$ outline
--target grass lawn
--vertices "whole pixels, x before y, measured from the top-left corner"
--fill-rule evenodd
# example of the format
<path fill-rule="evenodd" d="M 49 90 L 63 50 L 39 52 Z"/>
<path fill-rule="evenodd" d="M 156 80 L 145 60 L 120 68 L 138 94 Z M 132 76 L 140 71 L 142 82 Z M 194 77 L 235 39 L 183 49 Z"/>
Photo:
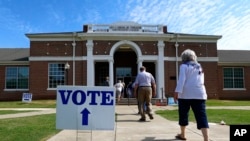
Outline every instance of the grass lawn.
<path fill-rule="evenodd" d="M 237 110 L 219 109 L 207 109 L 207 111 L 208 121 L 214 123 L 220 123 L 222 119 L 227 125 L 240 124 L 250 124 L 250 110 Z M 160 111 L 156 111 L 156 113 L 169 120 L 176 121 L 178 121 L 178 110 L 158 110 Z M 189 121 L 195 121 L 195 119 L 192 111 L 190 111 L 189 116 Z"/>
<path fill-rule="evenodd" d="M 18 118 L 6 119 L 1 119 L 0 122 L 0 137 L 1 141 L 46 141 L 50 137 L 56 134 L 61 130 L 55 130 L 56 125 L 55 124 L 55 114 L 50 114 L 48 115 L 43 115 L 27 117 Z"/>
<path fill-rule="evenodd" d="M 207 106 L 250 106 L 250 101 L 244 101 L 230 100 L 207 100 L 206 105 Z"/>
<path fill-rule="evenodd" d="M 3 141 L 45 141 L 60 131 L 56 129 L 56 114 L 50 114 L 48 115 L 43 115 L 27 117 L 18 118 L 6 119 L 1 119 L 0 122 L 0 140 Z M 56 106 L 56 100 L 34 100 L 31 102 L 14 101 L 8 102 L 0 102 L 0 108 L 55 108 Z M 34 112 L 34 110 L 30 111 L 31 110 L 18 111 L 20 110 L 0 110 L 0 115 L 7 114 L 11 114 L 23 112 Z"/>
<path fill-rule="evenodd" d="M 50 114 L 48 115 L 43 115 L 27 117 L 8 119 L 0 119 L 0 140 L 3 141 L 45 141 L 60 131 L 56 129 L 56 114 Z M 228 110 L 224 109 L 222 110 L 212 109 L 208 109 L 207 111 L 209 122 L 213 122 L 218 123 L 223 120 L 228 124 L 250 124 L 250 110 Z M 0 108 L 56 108 L 56 100 L 34 100 L 29 103 L 24 103 L 20 101 L 16 102 L 0 102 Z M 214 100 L 207 100 L 207 106 L 250 106 L 250 101 L 236 101 Z M 168 119 L 168 120 L 172 120 L 177 121 L 178 119 L 178 115 L 177 110 L 164 110 L 156 111 L 156 113 Z M 8 111 L 0 110 L 0 115 L 6 113 L 4 112 L 8 112 L 15 113 L 21 111 Z M 194 122 L 194 118 L 192 112 L 190 112 L 190 120 Z"/>
<path fill-rule="evenodd" d="M 34 100 L 31 102 L 24 102 L 20 101 L 4 102 L 0 102 L 0 108 L 55 108 L 56 106 L 56 100 Z"/>
<path fill-rule="evenodd" d="M 227 125 L 238 124 L 250 124 L 250 110 L 242 110 L 224 109 L 207 109 L 207 114 L 209 122 L 218 123 L 222 122 L 220 121 L 223 120 Z M 227 100 L 207 100 L 206 105 L 208 106 L 206 107 L 213 106 L 250 106 L 250 102 L 249 101 L 245 101 Z M 160 111 L 156 111 L 156 113 L 169 120 L 176 121 L 178 121 L 178 110 L 158 110 Z M 189 121 L 195 121 L 195 119 L 192 110 L 190 110 L 189 117 Z"/>

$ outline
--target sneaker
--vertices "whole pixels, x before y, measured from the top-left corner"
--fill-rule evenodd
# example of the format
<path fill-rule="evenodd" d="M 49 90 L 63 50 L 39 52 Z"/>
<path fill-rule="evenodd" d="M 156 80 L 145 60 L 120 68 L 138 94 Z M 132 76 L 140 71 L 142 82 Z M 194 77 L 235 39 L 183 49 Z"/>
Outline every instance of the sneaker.
<path fill-rule="evenodd" d="M 154 118 L 152 114 L 148 114 L 149 117 L 152 121 Z"/>
<path fill-rule="evenodd" d="M 145 118 L 141 118 L 140 117 L 139 121 L 143 122 L 147 120 Z"/>

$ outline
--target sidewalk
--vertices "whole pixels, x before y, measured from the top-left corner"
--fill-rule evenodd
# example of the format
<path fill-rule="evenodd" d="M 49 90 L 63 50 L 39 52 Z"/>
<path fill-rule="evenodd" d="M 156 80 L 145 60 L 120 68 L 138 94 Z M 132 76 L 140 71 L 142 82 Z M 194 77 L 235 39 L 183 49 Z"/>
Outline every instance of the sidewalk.
<path fill-rule="evenodd" d="M 31 111 L 29 112 L 20 113 L 12 114 L 8 114 L 0 115 L 0 119 L 15 118 L 22 117 L 33 116 L 38 115 L 49 114 L 56 113 L 56 109 L 54 108 L 0 108 L 0 110 L 12 110 L 27 111 Z"/>
<path fill-rule="evenodd" d="M 154 114 L 154 119 L 149 121 L 149 117 L 146 122 L 137 122 L 140 117 L 137 113 L 138 111 L 136 105 L 129 106 L 125 105 L 116 106 L 116 112 L 118 115 L 115 130 L 113 131 L 86 131 L 80 130 L 82 131 L 72 130 L 64 130 L 59 133 L 48 140 L 49 141 L 175 141 L 175 135 L 180 132 L 179 126 L 177 121 L 170 121 L 158 115 Z M 225 125 L 221 125 L 210 123 L 210 127 L 209 132 L 211 141 L 229 141 L 229 126 Z M 201 132 L 196 127 L 196 123 L 190 123 L 186 131 L 186 138 L 190 141 L 202 141 L 203 139 Z M 173 106 L 153 106 L 153 111 L 160 110 L 173 109 Z"/>

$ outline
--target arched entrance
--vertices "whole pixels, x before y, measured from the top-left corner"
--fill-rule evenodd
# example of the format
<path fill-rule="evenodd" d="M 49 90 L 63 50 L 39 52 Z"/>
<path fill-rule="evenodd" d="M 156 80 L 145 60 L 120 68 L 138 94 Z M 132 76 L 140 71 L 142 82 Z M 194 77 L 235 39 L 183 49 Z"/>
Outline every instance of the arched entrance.
<path fill-rule="evenodd" d="M 164 85 L 164 81 L 162 76 L 164 76 L 163 60 L 163 49 L 164 45 L 163 43 L 159 41 L 158 46 L 158 55 L 143 55 L 142 57 L 142 53 L 140 48 L 136 43 L 131 41 L 124 40 L 116 43 L 112 46 L 110 51 L 108 55 L 99 56 L 95 56 L 93 57 L 95 70 L 94 74 L 95 74 L 94 80 L 96 86 L 100 85 L 104 86 L 104 82 L 107 76 L 109 77 L 109 86 L 112 87 L 119 79 L 124 81 L 127 85 L 131 80 L 135 79 L 136 76 L 139 70 L 139 67 L 143 65 L 144 66 L 146 67 L 148 72 L 149 72 L 155 77 L 157 85 L 157 98 L 163 97 L 160 94 L 160 93 Z M 90 77 L 88 80 L 90 81 Z"/>
<path fill-rule="evenodd" d="M 125 89 L 129 82 L 134 80 L 136 75 L 137 75 L 137 57 L 135 52 L 130 48 L 126 46 L 126 48 L 125 50 L 125 46 L 122 46 L 115 52 L 114 57 L 114 80 L 115 84 L 118 80 L 123 80 L 121 81 L 125 83 Z M 126 92 L 124 96 L 126 97 Z"/>
<path fill-rule="evenodd" d="M 110 54 L 112 55 L 113 53 L 114 66 L 113 71 L 114 77 L 113 79 L 115 84 L 118 80 L 122 80 L 125 84 L 125 89 L 131 80 L 133 82 L 138 72 L 138 62 L 137 57 L 138 59 L 138 54 L 141 54 L 139 47 L 134 42 L 128 41 L 124 40 L 126 41 L 121 41 L 116 43 L 112 48 Z M 127 97 L 126 90 L 124 93 L 124 97 Z"/>

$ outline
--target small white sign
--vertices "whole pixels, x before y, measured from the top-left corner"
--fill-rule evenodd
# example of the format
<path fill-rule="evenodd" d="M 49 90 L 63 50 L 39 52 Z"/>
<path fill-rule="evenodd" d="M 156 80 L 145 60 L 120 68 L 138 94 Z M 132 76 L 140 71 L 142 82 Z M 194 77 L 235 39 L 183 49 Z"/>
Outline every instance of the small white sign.
<path fill-rule="evenodd" d="M 32 93 L 23 93 L 22 98 L 22 102 L 31 102 L 32 100 Z"/>
<path fill-rule="evenodd" d="M 56 129 L 67 129 L 90 130 L 114 130 L 115 122 L 115 89 L 112 87 L 104 87 L 96 86 L 98 87 L 76 86 L 57 86 L 57 97 L 56 120 Z"/>

